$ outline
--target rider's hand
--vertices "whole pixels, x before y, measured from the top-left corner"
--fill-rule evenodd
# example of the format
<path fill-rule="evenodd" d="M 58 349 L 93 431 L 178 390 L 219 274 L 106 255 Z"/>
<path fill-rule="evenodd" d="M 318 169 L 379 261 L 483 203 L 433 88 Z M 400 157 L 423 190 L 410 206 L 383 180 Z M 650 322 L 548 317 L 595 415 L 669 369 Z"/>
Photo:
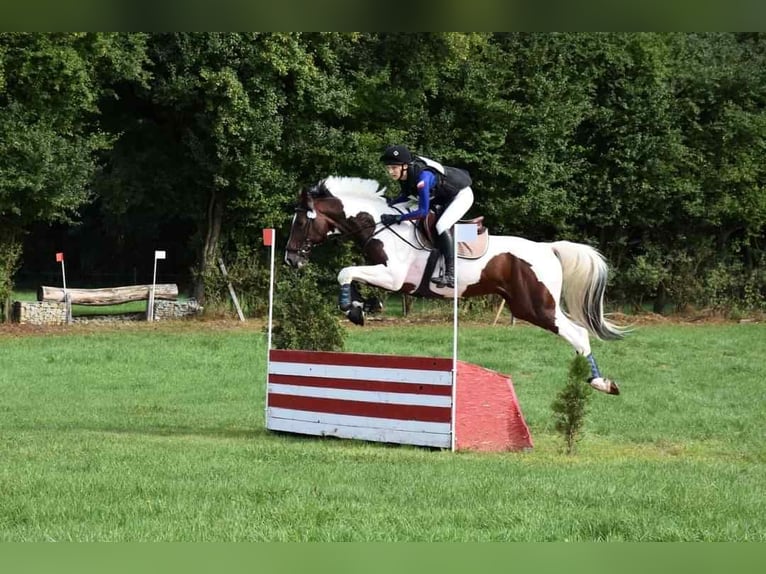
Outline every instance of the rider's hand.
<path fill-rule="evenodd" d="M 381 223 L 386 226 L 389 226 L 393 224 L 399 223 L 401 220 L 401 214 L 382 214 L 381 217 Z"/>

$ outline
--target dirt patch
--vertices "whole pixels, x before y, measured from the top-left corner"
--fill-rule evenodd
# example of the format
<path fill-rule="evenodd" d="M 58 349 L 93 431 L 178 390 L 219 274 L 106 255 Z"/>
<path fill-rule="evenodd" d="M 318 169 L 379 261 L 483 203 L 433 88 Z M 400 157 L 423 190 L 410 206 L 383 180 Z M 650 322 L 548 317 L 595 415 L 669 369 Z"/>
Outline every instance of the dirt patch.
<path fill-rule="evenodd" d="M 249 319 L 244 322 L 234 319 L 216 317 L 212 319 L 184 319 L 151 323 L 145 322 L 133 322 L 102 324 L 75 324 L 55 326 L 46 326 L 11 323 L 0 323 L 0 339 L 5 338 L 46 336 L 63 336 L 75 334 L 102 333 L 106 331 L 190 332 L 203 331 L 243 331 L 262 332 L 266 323 L 265 319 Z M 740 319 L 734 319 L 723 317 L 714 313 L 696 312 L 671 315 L 662 315 L 651 313 L 636 315 L 629 315 L 621 313 L 610 313 L 608 317 L 610 321 L 620 326 L 664 325 L 681 324 L 728 324 L 765 322 L 766 318 L 762 314 Z M 384 314 L 367 316 L 366 327 L 390 327 L 398 325 L 452 325 L 451 317 L 422 315 L 414 313 L 406 317 L 388 316 Z M 461 319 L 461 325 L 475 327 L 492 325 L 494 316 L 483 319 Z M 511 324 L 511 319 L 507 314 L 498 319 L 497 326 L 507 326 Z M 516 325 L 529 325 L 523 321 L 516 321 Z M 347 323 L 349 328 L 355 328 L 351 323 Z"/>
<path fill-rule="evenodd" d="M 4 338 L 46 336 L 62 336 L 78 334 L 100 333 L 114 331 L 147 332 L 173 332 L 171 333 L 206 331 L 248 331 L 261 332 L 266 322 L 257 318 L 243 322 L 234 319 L 194 320 L 180 320 L 149 323 L 132 321 L 121 323 L 53 325 L 49 326 L 8 323 L 0 323 L 0 339 Z"/>

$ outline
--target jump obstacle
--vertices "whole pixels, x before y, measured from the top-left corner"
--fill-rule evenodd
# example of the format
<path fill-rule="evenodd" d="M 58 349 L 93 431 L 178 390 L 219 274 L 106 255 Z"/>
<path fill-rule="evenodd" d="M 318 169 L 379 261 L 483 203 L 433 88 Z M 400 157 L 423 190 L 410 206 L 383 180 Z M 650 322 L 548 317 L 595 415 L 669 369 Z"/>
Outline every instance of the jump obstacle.
<path fill-rule="evenodd" d="M 267 360 L 266 430 L 310 435 L 462 450 L 489 451 L 527 450 L 534 446 L 520 408 L 510 377 L 457 359 L 457 298 L 454 303 L 453 358 L 442 358 L 278 349 L 271 349 L 275 236 L 275 229 L 263 229 L 264 245 L 271 247 Z"/>
<path fill-rule="evenodd" d="M 458 361 L 457 377 L 453 377 L 453 360 L 446 358 L 439 358 L 275 349 L 269 351 L 266 421 L 266 429 L 302 434 L 463 450 L 488 451 L 527 450 L 533 446 L 530 434 L 521 412 L 510 378 L 470 363 Z"/>

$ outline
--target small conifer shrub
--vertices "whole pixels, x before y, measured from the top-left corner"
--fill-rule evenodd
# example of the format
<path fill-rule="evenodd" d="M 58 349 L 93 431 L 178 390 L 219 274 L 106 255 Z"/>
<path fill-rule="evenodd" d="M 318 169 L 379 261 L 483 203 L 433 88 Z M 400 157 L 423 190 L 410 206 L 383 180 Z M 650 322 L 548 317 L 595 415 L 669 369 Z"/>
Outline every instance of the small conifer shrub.
<path fill-rule="evenodd" d="M 590 371 L 589 366 L 584 356 L 578 354 L 571 362 L 567 382 L 551 405 L 554 413 L 555 429 L 564 437 L 564 450 L 567 455 L 575 454 L 576 443 L 580 440 L 582 430 L 588 410 L 588 405 L 593 389 L 588 385 L 581 382 L 589 377 Z"/>

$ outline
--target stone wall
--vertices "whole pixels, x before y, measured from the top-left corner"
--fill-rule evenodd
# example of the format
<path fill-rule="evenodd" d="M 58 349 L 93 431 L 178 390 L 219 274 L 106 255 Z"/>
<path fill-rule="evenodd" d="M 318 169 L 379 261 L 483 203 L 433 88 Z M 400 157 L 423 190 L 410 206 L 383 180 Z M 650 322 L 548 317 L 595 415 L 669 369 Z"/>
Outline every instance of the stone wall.
<path fill-rule="evenodd" d="M 12 312 L 12 321 L 16 323 L 38 325 L 66 325 L 66 307 L 65 303 L 30 301 L 14 301 Z M 202 313 L 202 308 L 194 298 L 183 301 L 156 300 L 154 306 L 154 315 L 155 321 L 173 320 L 192 317 Z M 146 312 L 120 314 L 79 316 L 72 317 L 72 323 L 95 324 L 105 324 L 129 321 L 140 321 L 146 319 Z"/>
<path fill-rule="evenodd" d="M 12 322 L 37 325 L 61 325 L 66 324 L 66 307 L 65 303 L 29 301 L 14 301 L 12 308 Z"/>
<path fill-rule="evenodd" d="M 154 321 L 171 320 L 196 316 L 202 312 L 202 308 L 199 304 L 196 299 L 190 299 L 183 301 L 156 300 L 154 304 Z"/>

